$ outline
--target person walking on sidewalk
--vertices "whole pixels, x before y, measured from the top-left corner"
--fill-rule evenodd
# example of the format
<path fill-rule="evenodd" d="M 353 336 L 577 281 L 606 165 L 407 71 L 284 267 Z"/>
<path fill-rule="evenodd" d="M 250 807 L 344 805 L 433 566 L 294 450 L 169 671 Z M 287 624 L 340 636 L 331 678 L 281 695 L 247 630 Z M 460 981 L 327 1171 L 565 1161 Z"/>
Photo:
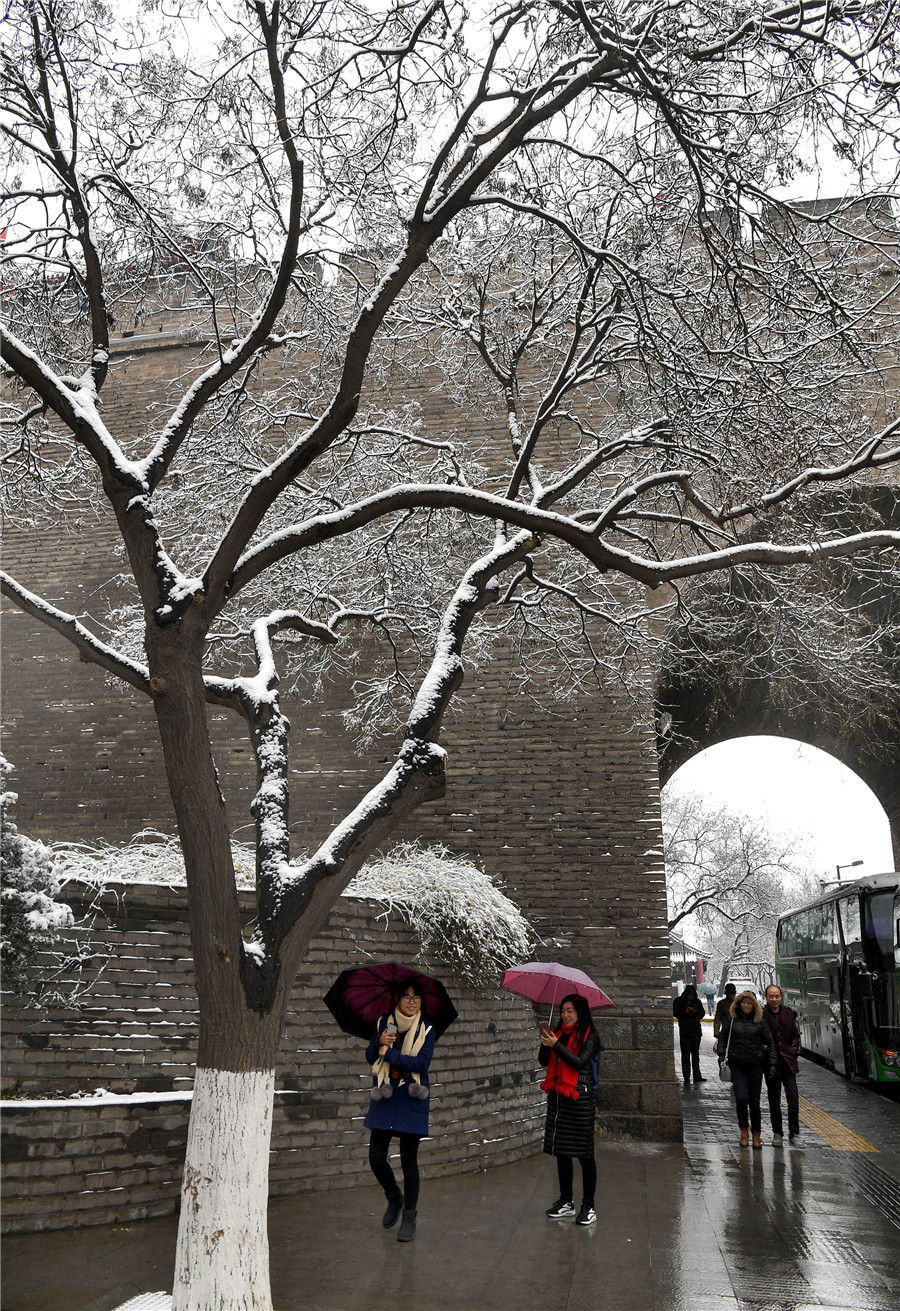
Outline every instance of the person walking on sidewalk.
<path fill-rule="evenodd" d="M 388 1203 L 382 1222 L 385 1228 L 391 1228 L 403 1214 L 397 1240 L 405 1243 L 415 1238 L 420 1181 L 417 1156 L 420 1139 L 428 1134 L 429 1106 L 429 1068 L 435 1045 L 435 1033 L 423 1011 L 421 994 L 413 983 L 403 989 L 394 1011 L 380 1018 L 366 1052 L 366 1059 L 372 1068 L 373 1082 L 370 1106 L 363 1125 L 370 1130 L 369 1161 L 373 1173 L 384 1190 Z M 398 1186 L 388 1159 L 391 1136 L 399 1137 L 403 1192 Z"/>
<path fill-rule="evenodd" d="M 714 1040 L 718 1039 L 722 1025 L 730 1020 L 730 1014 L 731 1006 L 737 991 L 736 986 L 732 982 L 725 985 L 723 998 L 716 1004 L 713 1020 L 713 1030 Z"/>
<path fill-rule="evenodd" d="M 804 1147 L 800 1133 L 799 1110 L 799 1096 L 797 1084 L 798 1060 L 801 1038 L 794 1010 L 783 1005 L 782 988 L 772 983 L 766 990 L 766 1002 L 763 1017 L 771 1033 L 776 1050 L 775 1070 L 767 1077 L 767 1090 L 774 1146 L 783 1147 L 783 1121 L 781 1105 L 781 1093 L 783 1087 L 787 1103 L 789 1140 L 792 1147 Z"/>
<path fill-rule="evenodd" d="M 714 999 L 716 995 L 716 988 L 714 984 L 707 982 L 698 984 L 697 990 L 705 1002 L 707 1009 L 707 1013 L 708 1017 L 712 1018 L 714 1014 Z"/>
<path fill-rule="evenodd" d="M 776 1046 L 755 994 L 748 990 L 736 996 L 731 1008 L 731 1017 L 721 1030 L 716 1046 L 721 1062 L 726 1056 L 732 1075 L 741 1147 L 748 1147 L 750 1129 L 754 1149 L 762 1148 L 760 1098 L 764 1073 L 768 1077 L 775 1068 Z"/>
<path fill-rule="evenodd" d="M 602 1045 L 592 1019 L 587 1001 L 579 995 L 571 994 L 560 1003 L 560 1026 L 554 1032 L 547 1023 L 541 1024 L 541 1045 L 538 1056 L 540 1065 L 547 1068 L 547 1074 L 540 1086 L 548 1094 L 543 1151 L 556 1157 L 560 1194 L 558 1200 L 545 1212 L 549 1219 L 561 1219 L 574 1216 L 574 1157 L 578 1158 L 581 1166 L 583 1195 L 581 1208 L 576 1217 L 576 1224 L 586 1226 L 596 1223 L 595 1198 L 597 1170 L 594 1152 L 595 1102 L 594 1072 Z"/>
<path fill-rule="evenodd" d="M 702 1025 L 704 1013 L 704 1007 L 693 984 L 688 984 L 679 997 L 673 999 L 673 1013 L 678 1022 L 683 1080 L 686 1084 L 690 1082 L 692 1071 L 695 1084 L 704 1080 L 700 1070 L 699 1054 L 702 1035 Z"/>

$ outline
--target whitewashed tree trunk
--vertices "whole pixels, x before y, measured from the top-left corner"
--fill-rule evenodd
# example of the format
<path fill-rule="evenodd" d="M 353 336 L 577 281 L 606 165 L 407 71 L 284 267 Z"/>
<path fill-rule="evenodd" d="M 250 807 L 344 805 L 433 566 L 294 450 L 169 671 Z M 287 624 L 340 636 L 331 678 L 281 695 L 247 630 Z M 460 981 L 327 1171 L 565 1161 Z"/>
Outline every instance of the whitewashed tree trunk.
<path fill-rule="evenodd" d="M 196 1072 L 183 1182 L 172 1307 L 174 1311 L 272 1311 L 267 1234 L 268 1168 L 273 1106 L 274 1070 L 235 1072 L 203 1068 Z"/>

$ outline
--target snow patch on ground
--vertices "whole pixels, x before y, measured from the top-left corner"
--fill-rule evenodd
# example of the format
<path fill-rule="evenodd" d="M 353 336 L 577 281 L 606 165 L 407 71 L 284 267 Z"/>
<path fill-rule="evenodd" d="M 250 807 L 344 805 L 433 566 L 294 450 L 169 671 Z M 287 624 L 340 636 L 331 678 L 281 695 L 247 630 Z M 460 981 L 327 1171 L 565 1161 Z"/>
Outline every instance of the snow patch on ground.
<path fill-rule="evenodd" d="M 171 1311 L 172 1305 L 172 1298 L 170 1294 L 159 1292 L 138 1295 L 113 1310 L 116 1311 Z"/>

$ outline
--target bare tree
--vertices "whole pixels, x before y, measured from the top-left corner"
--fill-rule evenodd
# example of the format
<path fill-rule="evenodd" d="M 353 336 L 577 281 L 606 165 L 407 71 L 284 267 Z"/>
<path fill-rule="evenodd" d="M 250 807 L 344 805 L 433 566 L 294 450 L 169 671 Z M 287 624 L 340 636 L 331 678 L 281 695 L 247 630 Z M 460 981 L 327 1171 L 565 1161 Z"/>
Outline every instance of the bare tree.
<path fill-rule="evenodd" d="M 120 531 L 138 616 L 69 616 L 5 574 L 4 595 L 72 642 L 82 656 L 152 700 L 186 866 L 201 1027 L 173 1299 L 178 1309 L 269 1307 L 265 1177 L 275 1058 L 288 991 L 306 945 L 359 865 L 416 807 L 443 794 L 445 759 L 437 738 L 465 668 L 511 640 L 534 659 L 522 690 L 611 676 L 644 636 L 649 589 L 754 562 L 780 567 L 898 548 L 897 527 L 804 534 L 802 509 L 817 486 L 863 480 L 900 459 L 890 374 L 897 263 L 890 186 L 871 180 L 896 127 L 895 3 L 691 6 L 530 0 L 475 12 L 435 0 L 396 5 L 249 3 L 142 6 L 132 20 L 77 0 L 10 0 L 3 56 L 3 130 L 13 158 L 5 249 L 8 497 L 52 529 L 100 497 Z M 406 720 L 396 760 L 311 855 L 290 860 L 287 783 L 289 728 L 279 702 L 279 663 L 312 695 L 325 670 L 351 666 L 360 629 L 378 634 L 385 660 L 362 685 L 355 723 L 360 732 Z M 102 412 L 112 328 L 145 321 L 175 302 L 199 334 L 195 367 L 155 396 L 145 431 L 113 432 Z M 257 764 L 257 925 L 245 936 L 239 921 L 227 817 L 206 728 L 208 706 L 231 712 L 249 736 Z M 870 185 L 866 205 L 813 210 L 772 200 L 805 142 L 830 133 Z M 441 388 L 460 408 L 453 432 L 411 402 L 412 385 Z"/>
<path fill-rule="evenodd" d="M 663 834 L 670 930 L 690 918 L 696 927 L 691 930 L 711 959 L 711 973 L 719 973 L 720 987 L 738 966 L 752 966 L 755 972 L 771 979 L 774 971 L 774 936 L 777 917 L 792 904 L 797 904 L 815 882 L 809 861 L 798 840 L 772 833 L 763 822 L 743 813 L 736 807 L 710 805 L 694 792 L 667 793 L 663 801 Z"/>

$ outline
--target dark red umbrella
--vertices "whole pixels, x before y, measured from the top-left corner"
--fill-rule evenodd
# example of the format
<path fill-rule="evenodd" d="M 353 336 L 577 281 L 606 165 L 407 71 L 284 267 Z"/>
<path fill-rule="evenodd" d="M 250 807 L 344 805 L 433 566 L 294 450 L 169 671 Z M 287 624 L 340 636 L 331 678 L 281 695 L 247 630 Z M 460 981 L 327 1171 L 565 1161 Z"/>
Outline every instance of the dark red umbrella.
<path fill-rule="evenodd" d="M 458 1013 L 442 982 L 399 963 L 388 962 L 349 968 L 340 974 L 323 999 L 343 1031 L 367 1040 L 372 1036 L 377 1020 L 397 1004 L 400 994 L 411 982 L 421 992 L 423 1009 L 438 1038 L 456 1018 Z"/>
<path fill-rule="evenodd" d="M 616 1005 L 585 972 L 577 969 L 552 962 L 531 962 L 505 971 L 500 985 L 539 1004 L 552 1006 L 558 1004 L 565 995 L 577 994 L 585 998 L 591 1008 L 609 1007 Z"/>

